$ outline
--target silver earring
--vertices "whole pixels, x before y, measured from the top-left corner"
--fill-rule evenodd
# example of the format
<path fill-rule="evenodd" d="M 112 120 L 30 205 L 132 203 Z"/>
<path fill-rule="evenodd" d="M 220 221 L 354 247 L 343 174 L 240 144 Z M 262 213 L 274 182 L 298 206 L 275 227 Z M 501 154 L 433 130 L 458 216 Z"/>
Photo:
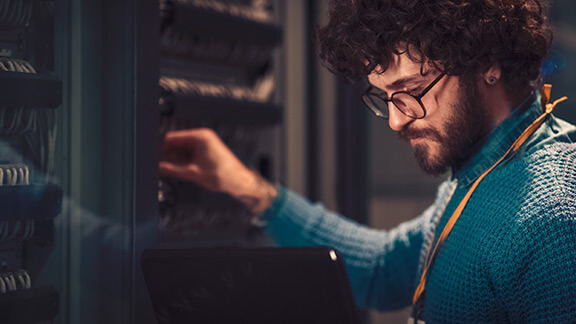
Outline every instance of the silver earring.
<path fill-rule="evenodd" d="M 488 84 L 493 85 L 499 80 L 496 77 L 492 76 L 491 75 L 488 79 Z"/>

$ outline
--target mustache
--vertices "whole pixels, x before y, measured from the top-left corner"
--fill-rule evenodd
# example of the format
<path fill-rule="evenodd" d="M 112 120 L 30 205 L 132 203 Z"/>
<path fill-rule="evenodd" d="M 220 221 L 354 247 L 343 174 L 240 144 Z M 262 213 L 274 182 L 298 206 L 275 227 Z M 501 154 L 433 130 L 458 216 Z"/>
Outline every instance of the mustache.
<path fill-rule="evenodd" d="M 435 129 L 432 128 L 416 129 L 407 128 L 398 132 L 398 137 L 403 140 L 408 141 L 412 139 L 423 138 L 428 138 L 440 142 L 442 141 L 442 137 L 440 133 Z"/>

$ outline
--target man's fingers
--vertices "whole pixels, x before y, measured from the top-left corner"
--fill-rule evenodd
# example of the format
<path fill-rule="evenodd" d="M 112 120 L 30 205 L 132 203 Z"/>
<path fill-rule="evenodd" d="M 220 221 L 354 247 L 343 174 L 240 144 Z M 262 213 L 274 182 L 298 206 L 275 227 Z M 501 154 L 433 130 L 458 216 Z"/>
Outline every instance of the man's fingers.
<path fill-rule="evenodd" d="M 182 165 L 171 163 L 172 162 L 161 161 L 159 164 L 159 170 L 161 175 L 182 179 L 190 181 L 198 181 L 200 171 L 197 165 L 192 164 Z"/>
<path fill-rule="evenodd" d="M 184 149 L 180 147 L 167 148 L 165 147 L 162 152 L 161 160 L 165 161 L 183 165 L 184 164 L 188 164 L 192 162 L 196 153 L 196 150 L 192 148 Z"/>
<path fill-rule="evenodd" d="M 174 131 L 166 132 L 164 140 L 165 145 L 173 146 L 184 145 L 194 145 L 198 143 L 204 142 L 211 136 L 216 136 L 213 130 L 205 128 L 198 128 L 196 129 L 191 129 Z"/>
<path fill-rule="evenodd" d="M 170 151 L 176 150 L 178 151 L 189 150 L 193 150 L 201 145 L 201 141 L 197 137 L 193 136 L 188 136 L 184 134 L 177 134 L 167 133 L 164 139 L 162 146 L 163 154 L 165 154 Z"/>

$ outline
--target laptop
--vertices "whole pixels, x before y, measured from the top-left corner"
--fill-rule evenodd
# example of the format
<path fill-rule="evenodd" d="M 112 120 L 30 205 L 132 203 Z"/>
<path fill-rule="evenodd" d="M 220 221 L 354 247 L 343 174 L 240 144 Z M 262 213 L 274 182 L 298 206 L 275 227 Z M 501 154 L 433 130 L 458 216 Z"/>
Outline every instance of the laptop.
<path fill-rule="evenodd" d="M 158 323 L 164 324 L 191 323 L 211 323 L 215 324 L 246 323 L 254 324 L 291 323 L 352 324 L 359 323 L 359 313 L 351 291 L 342 257 L 335 249 L 328 247 L 291 247 L 287 248 L 212 248 L 177 250 L 163 249 L 144 250 L 142 257 L 142 267 Z"/>

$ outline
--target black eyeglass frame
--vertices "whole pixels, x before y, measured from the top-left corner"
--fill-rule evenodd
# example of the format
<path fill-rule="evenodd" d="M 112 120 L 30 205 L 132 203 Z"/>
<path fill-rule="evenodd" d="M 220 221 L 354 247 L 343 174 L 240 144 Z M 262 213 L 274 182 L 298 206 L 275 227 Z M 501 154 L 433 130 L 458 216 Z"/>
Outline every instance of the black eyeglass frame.
<path fill-rule="evenodd" d="M 384 119 L 388 119 L 390 114 L 385 114 L 380 107 L 379 107 L 371 101 L 370 96 L 374 96 L 382 100 L 386 103 L 386 109 L 388 109 L 388 103 L 392 102 L 397 109 L 405 115 L 413 119 L 423 119 L 426 115 L 426 109 L 421 99 L 447 74 L 443 72 L 434 80 L 423 90 L 418 95 L 414 95 L 409 92 L 404 90 L 395 92 L 390 96 L 390 99 L 383 97 L 377 93 L 371 93 L 370 91 L 377 88 L 371 86 L 367 89 L 365 91 L 362 96 L 363 101 L 370 110 L 377 116 Z M 418 102 L 422 109 L 423 113 L 422 117 L 415 116 L 411 116 L 402 110 L 394 101 L 394 96 L 398 94 L 406 94 L 414 98 Z"/>

